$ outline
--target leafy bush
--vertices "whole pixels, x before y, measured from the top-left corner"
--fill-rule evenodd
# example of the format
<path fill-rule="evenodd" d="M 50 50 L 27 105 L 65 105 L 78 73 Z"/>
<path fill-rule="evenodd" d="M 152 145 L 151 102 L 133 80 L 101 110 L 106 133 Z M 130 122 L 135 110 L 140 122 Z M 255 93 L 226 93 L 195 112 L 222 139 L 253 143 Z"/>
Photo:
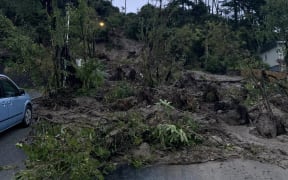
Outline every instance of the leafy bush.
<path fill-rule="evenodd" d="M 202 137 L 196 132 L 199 128 L 198 124 L 188 115 L 185 114 L 183 118 L 179 119 L 171 119 L 173 118 L 172 113 L 176 113 L 174 112 L 178 110 L 174 107 L 173 107 L 169 101 L 160 99 L 158 103 L 155 104 L 163 108 L 164 112 L 164 116 L 159 118 L 164 118 L 170 123 L 158 124 L 152 131 L 152 138 L 155 142 L 153 143 L 160 143 L 161 146 L 165 148 L 168 147 L 180 147 L 195 144 L 201 143 L 202 141 Z"/>
<path fill-rule="evenodd" d="M 138 40 L 139 38 L 140 30 L 139 19 L 136 14 L 130 13 L 131 14 L 127 14 L 125 21 L 125 25 L 124 32 L 127 37 L 131 39 Z"/>
<path fill-rule="evenodd" d="M 220 74 L 226 74 L 227 68 L 227 66 L 222 62 L 215 57 L 211 57 L 208 61 L 207 66 L 206 64 L 205 70 L 211 73 Z"/>
<path fill-rule="evenodd" d="M 121 115 L 114 115 L 120 120 L 116 122 L 112 122 L 104 127 L 101 125 L 91 128 L 66 125 L 61 125 L 42 121 L 36 125 L 33 138 L 30 144 L 16 144 L 23 149 L 28 156 L 28 160 L 26 163 L 26 169 L 18 173 L 16 177 L 18 179 L 91 179 L 104 179 L 104 175 L 115 169 L 110 157 L 119 155 L 120 152 L 125 153 L 133 147 L 140 145 L 143 140 L 143 134 L 147 131 L 147 127 L 142 121 L 142 117 L 137 113 L 129 113 Z"/>
<path fill-rule="evenodd" d="M 122 82 L 121 82 L 106 94 L 105 98 L 107 102 L 113 102 L 115 100 L 124 98 L 129 97 L 134 95 L 134 89 L 132 88 L 131 87 L 128 83 Z"/>
<path fill-rule="evenodd" d="M 172 124 L 159 124 L 155 129 L 153 135 L 156 140 L 160 142 L 160 144 L 164 147 L 170 147 L 175 146 L 188 145 L 189 141 L 187 136 L 183 129 L 179 128 Z"/>
<path fill-rule="evenodd" d="M 104 148 L 99 148 L 96 131 L 91 128 L 85 128 L 73 127 L 42 122 L 35 130 L 35 136 L 31 144 L 17 144 L 21 146 L 30 159 L 26 163 L 27 170 L 24 170 L 17 174 L 16 178 L 21 179 L 90 179 L 94 178 L 99 179 L 104 179 L 103 173 L 107 170 L 112 170 L 114 166 L 102 160 L 108 158 L 111 154 Z"/>
<path fill-rule="evenodd" d="M 102 70 L 102 65 L 96 60 L 88 60 L 82 67 L 78 67 L 76 74 L 76 75 L 82 82 L 83 83 L 82 88 L 85 89 L 94 88 L 100 86 L 103 82 L 104 78 L 104 74 Z"/>
<path fill-rule="evenodd" d="M 122 115 L 118 115 L 118 121 L 117 123 L 112 125 L 112 127 L 107 130 L 106 134 L 107 142 L 108 142 L 107 146 L 111 153 L 123 152 L 127 151 L 133 147 L 140 145 L 144 140 L 145 139 L 144 132 L 146 132 L 150 133 L 150 131 L 147 125 L 143 123 L 143 118 L 139 113 L 133 112 L 128 112 L 130 113 L 125 113 Z"/>

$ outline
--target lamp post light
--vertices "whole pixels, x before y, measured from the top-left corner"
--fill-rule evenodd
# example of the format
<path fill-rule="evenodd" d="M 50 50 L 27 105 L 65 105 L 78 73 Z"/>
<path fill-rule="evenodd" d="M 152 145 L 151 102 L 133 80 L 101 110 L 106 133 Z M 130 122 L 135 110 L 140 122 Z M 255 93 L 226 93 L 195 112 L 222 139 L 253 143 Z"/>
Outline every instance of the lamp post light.
<path fill-rule="evenodd" d="M 106 24 L 102 21 L 100 21 L 99 24 L 100 27 L 104 27 L 105 25 Z"/>

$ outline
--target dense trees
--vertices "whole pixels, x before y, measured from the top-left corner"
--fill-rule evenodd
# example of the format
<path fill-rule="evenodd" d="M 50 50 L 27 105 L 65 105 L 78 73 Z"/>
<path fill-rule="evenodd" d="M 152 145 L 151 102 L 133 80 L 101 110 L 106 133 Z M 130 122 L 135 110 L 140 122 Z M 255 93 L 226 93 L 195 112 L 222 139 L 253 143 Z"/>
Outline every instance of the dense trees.
<path fill-rule="evenodd" d="M 288 24 L 288 2 L 284 0 L 274 0 L 276 1 L 271 0 L 267 0 L 267 4 L 263 9 L 264 14 L 265 12 L 265 22 L 264 20 L 267 36 L 272 39 L 274 38 L 278 40 L 281 40 L 288 42 L 288 30 L 287 32 Z"/>
<path fill-rule="evenodd" d="M 111 32 L 118 32 L 123 31 L 127 37 L 144 42 L 147 49 L 143 52 L 150 61 L 146 62 L 152 67 L 157 69 L 151 70 L 157 74 L 151 74 L 150 80 L 161 82 L 170 73 L 175 64 L 181 64 L 182 68 L 204 68 L 212 72 L 222 73 L 229 69 L 240 68 L 243 58 L 250 56 L 256 56 L 263 45 L 274 40 L 287 40 L 287 2 L 283 0 L 228 0 L 223 2 L 202 0 L 181 0 L 157 1 L 157 6 L 152 6 L 156 1 L 148 1 L 147 5 L 143 6 L 137 14 L 133 13 L 126 14 L 120 13 L 119 8 L 113 7 L 110 0 L 27 0 L 2 0 L 0 4 L 0 49 L 0 63 L 13 66 L 13 63 L 23 64 L 22 71 L 35 67 L 39 70 L 50 69 L 46 74 L 54 74 L 54 81 L 59 82 L 64 75 L 63 66 L 72 59 L 81 58 L 85 60 L 95 59 L 95 48 L 98 42 L 109 42 Z M 99 22 L 104 20 L 107 24 L 104 28 L 99 26 Z M 51 76 L 43 78 L 48 81 Z M 165 63 L 166 69 L 161 68 Z M 69 17 L 69 29 L 67 22 Z M 28 63 L 30 68 L 25 67 Z M 58 82 L 57 86 L 62 86 Z"/>

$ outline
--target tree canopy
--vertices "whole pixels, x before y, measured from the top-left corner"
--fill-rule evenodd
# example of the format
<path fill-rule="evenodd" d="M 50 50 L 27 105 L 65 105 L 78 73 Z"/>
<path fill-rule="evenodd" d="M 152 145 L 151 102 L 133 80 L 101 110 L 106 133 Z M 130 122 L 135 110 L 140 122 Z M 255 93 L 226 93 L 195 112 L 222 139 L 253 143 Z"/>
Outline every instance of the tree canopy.
<path fill-rule="evenodd" d="M 287 40 L 287 28 L 288 20 L 287 2 L 283 0 L 229 0 L 222 2 L 195 0 L 171 0 L 166 4 L 159 0 L 156 7 L 152 3 L 143 6 L 139 12 L 126 14 L 112 5 L 112 1 L 104 0 L 59 0 L 55 1 L 49 0 L 2 0 L 0 4 L 0 48 L 2 49 L 1 62 L 12 67 L 14 63 L 25 63 L 29 61 L 30 66 L 41 66 L 46 65 L 54 75 L 54 80 L 59 81 L 63 75 L 63 62 L 78 58 L 89 59 L 96 59 L 96 45 L 100 42 L 110 43 L 116 32 L 134 40 L 146 43 L 150 56 L 154 60 L 148 63 L 168 64 L 183 61 L 183 68 L 205 68 L 210 71 L 221 73 L 228 69 L 240 68 L 243 61 L 247 56 L 258 56 L 261 48 L 270 42 L 277 40 Z M 101 21 L 105 21 L 105 27 L 98 26 Z M 164 60 L 159 61 L 160 55 Z M 69 44 L 66 43 L 69 36 Z M 69 28 L 67 23 L 69 17 Z M 162 47 L 163 43 L 167 46 Z"/>

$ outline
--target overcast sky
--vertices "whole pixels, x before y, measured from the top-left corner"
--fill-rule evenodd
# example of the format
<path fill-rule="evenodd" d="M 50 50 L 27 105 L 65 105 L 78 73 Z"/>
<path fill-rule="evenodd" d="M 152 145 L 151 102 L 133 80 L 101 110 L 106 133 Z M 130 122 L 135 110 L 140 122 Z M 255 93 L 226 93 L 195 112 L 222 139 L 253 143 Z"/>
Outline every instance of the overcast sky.
<path fill-rule="evenodd" d="M 148 0 L 126 0 L 127 2 L 127 13 L 132 12 L 136 13 L 138 8 L 140 11 L 140 9 L 143 5 L 147 4 Z M 120 8 L 125 6 L 125 0 L 113 0 L 113 5 L 119 7 L 120 11 L 122 11 L 122 9 L 123 8 Z M 151 3 L 151 0 L 150 1 Z"/>

